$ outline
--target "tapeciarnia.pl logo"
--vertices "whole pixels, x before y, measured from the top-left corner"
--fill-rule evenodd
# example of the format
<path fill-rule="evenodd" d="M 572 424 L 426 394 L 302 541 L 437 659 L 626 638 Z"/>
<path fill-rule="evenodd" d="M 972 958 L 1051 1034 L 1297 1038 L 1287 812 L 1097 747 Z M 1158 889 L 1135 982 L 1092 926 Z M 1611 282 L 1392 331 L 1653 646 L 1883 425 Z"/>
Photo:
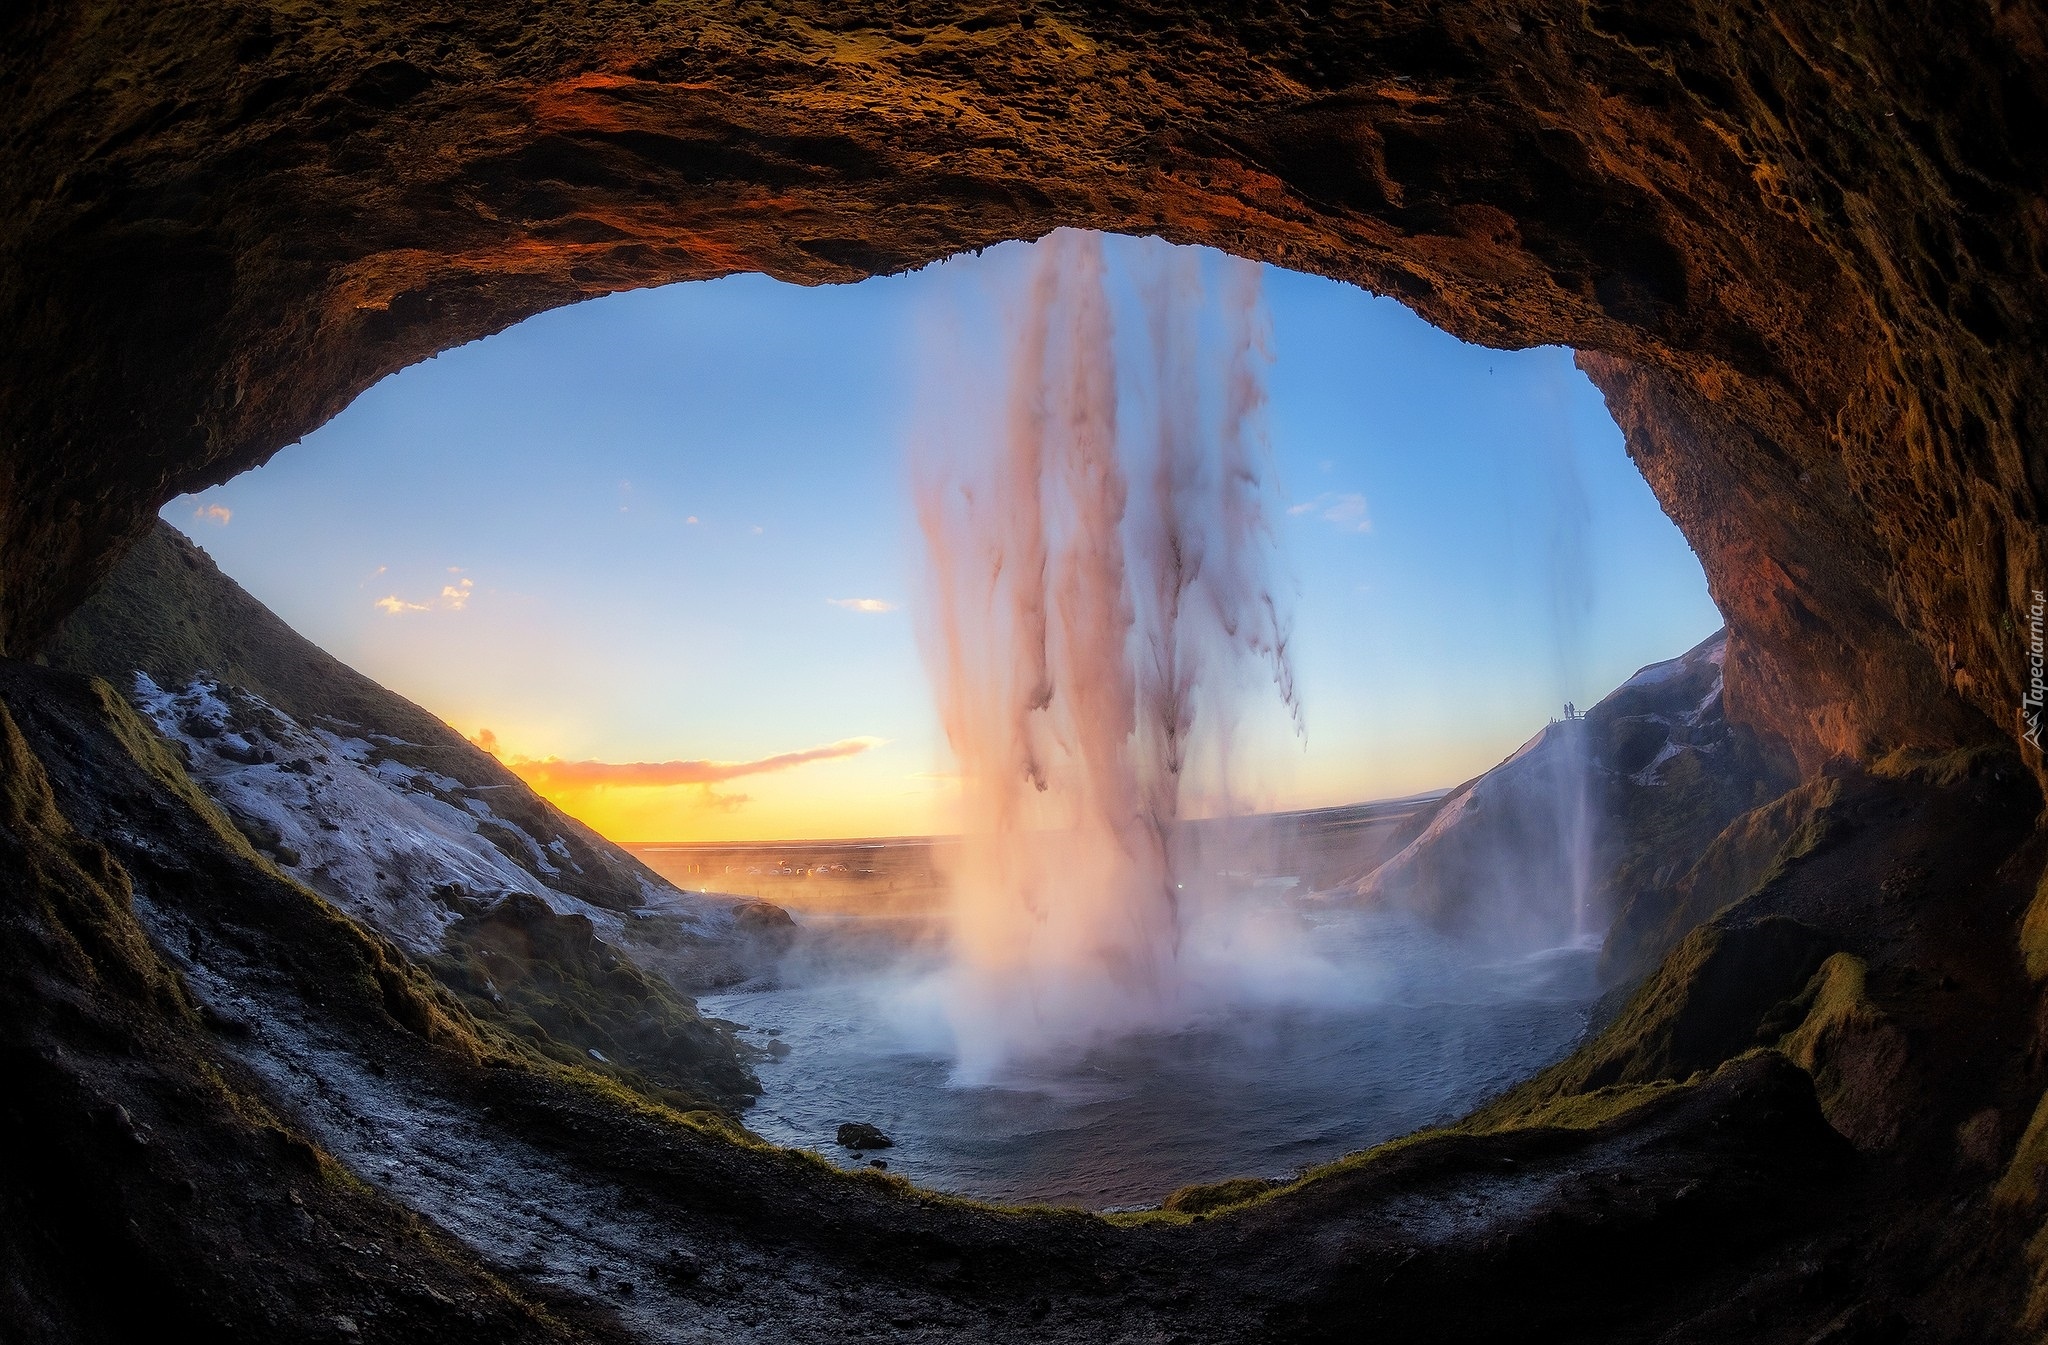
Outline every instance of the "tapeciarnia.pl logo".
<path fill-rule="evenodd" d="M 2044 679 L 2044 667 L 2048 667 L 2048 652 L 2044 652 L 2044 613 L 2048 613 L 2048 597 L 2039 589 L 2032 591 L 2028 617 L 2028 652 L 2029 684 L 2021 703 L 2021 712 L 2025 725 L 2024 740 L 2038 751 L 2041 747 L 2040 734 L 2044 694 L 2048 694 L 2048 679 Z"/>

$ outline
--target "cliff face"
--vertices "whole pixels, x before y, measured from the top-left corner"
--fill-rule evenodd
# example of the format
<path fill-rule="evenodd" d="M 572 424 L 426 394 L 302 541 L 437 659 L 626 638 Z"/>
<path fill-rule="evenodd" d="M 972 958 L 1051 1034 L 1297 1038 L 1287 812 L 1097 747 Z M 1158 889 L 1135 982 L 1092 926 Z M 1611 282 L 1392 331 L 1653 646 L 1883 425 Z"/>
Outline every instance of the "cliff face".
<path fill-rule="evenodd" d="M 1691 873 L 1705 855 L 1728 851 L 1716 842 L 1730 824 L 1777 799 L 1793 782 L 1745 730 L 1730 725 L 1725 715 L 1726 634 L 1720 631 L 1680 657 L 1645 667 L 1577 719 L 1552 722 L 1498 766 L 1448 792 L 1413 839 L 1358 878 L 1352 889 L 1361 901 L 1407 905 L 1441 927 L 1479 945 L 1516 953 L 1607 935 L 1603 964 L 1611 980 L 1632 980 L 1653 968 L 1686 931 L 1748 892 L 1770 858 L 1707 882 Z"/>
<path fill-rule="evenodd" d="M 0 648 L 32 651 L 168 497 L 243 470 L 321 422 L 380 375 L 547 307 L 619 288 L 757 269 L 804 283 L 843 281 L 1064 224 L 1159 233 L 1390 292 L 1458 336 L 1505 345 L 1570 343 L 1609 397 L 1650 482 L 1699 552 L 1731 631 L 1729 710 L 1814 768 L 1827 759 L 2017 734 L 2025 602 L 2048 578 L 2041 536 L 2048 467 L 2031 438 L 2048 419 L 2043 204 L 2048 27 L 2040 6 L 1499 3 L 1253 5 L 1197 15 L 1166 4 L 649 5 L 602 0 L 537 9 L 500 3 L 311 9 L 175 1 L 151 6 L 27 5 L 5 19 L 0 158 Z"/>

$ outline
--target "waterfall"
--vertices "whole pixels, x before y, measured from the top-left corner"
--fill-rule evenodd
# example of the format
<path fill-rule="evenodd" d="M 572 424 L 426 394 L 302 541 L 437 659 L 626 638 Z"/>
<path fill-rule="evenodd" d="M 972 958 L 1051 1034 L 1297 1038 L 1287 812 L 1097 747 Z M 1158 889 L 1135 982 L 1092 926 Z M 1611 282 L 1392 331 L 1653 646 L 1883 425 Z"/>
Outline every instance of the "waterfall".
<path fill-rule="evenodd" d="M 960 845 L 945 1003 L 961 1079 L 986 1079 L 1014 1060 L 1172 1021 L 1185 1000 L 1180 958 L 1182 861 L 1175 838 L 1195 763 L 1204 763 L 1206 788 L 1228 796 L 1235 706 L 1261 682 L 1301 721 L 1288 654 L 1288 615 L 1272 581 L 1274 539 L 1263 413 L 1270 342 L 1257 265 L 1148 241 L 1118 248 L 1128 292 L 1120 304 L 1102 236 L 1063 229 L 1042 240 L 996 283 L 1005 313 L 1003 368 L 985 396 L 952 397 L 952 422 L 928 435 L 913 472 L 929 589 L 922 643 L 960 783 Z"/>

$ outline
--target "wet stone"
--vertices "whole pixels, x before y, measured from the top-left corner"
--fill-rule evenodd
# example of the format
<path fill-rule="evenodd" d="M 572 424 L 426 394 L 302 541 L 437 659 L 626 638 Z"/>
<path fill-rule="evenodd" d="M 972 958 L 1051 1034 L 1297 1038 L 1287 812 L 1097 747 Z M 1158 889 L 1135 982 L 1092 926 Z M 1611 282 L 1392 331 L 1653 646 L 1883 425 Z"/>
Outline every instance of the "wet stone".
<path fill-rule="evenodd" d="M 835 1140 L 840 1146 L 858 1151 L 888 1148 L 894 1146 L 894 1141 L 872 1124 L 864 1122 L 853 1122 L 839 1125 Z"/>

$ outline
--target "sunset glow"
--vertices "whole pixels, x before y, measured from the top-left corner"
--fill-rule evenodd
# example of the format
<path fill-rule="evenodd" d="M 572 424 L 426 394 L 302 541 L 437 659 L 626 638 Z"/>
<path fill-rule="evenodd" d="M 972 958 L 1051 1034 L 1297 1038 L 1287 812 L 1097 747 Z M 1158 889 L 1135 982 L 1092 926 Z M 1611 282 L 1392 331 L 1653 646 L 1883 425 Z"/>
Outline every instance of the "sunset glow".
<path fill-rule="evenodd" d="M 930 630 L 906 465 L 924 373 L 938 351 L 960 366 L 1000 355 L 987 330 L 948 330 L 935 317 L 944 287 L 972 293 L 1013 254 L 1007 246 L 903 276 L 808 290 L 751 276 L 618 295 L 546 314 L 392 376 L 271 464 L 164 509 L 255 595 L 324 648 L 478 738 L 555 804 L 618 840 L 718 840 L 928 834 L 957 827 L 957 783 L 920 645 Z M 1307 734 L 1302 742 L 1283 723 L 1247 726 L 1246 741 L 1266 744 L 1235 763 L 1239 806 L 1307 808 L 1450 786 L 1500 761 L 1569 699 L 1587 702 L 1643 665 L 1691 646 L 1719 624 L 1696 561 L 1627 458 L 1599 396 L 1560 349 L 1501 352 L 1460 344 L 1384 298 L 1268 267 L 1273 357 L 1268 418 L 1280 484 L 1274 526 L 1297 614 L 1292 649 Z M 1118 322 L 1132 310 L 1126 239 L 1106 244 Z"/>

